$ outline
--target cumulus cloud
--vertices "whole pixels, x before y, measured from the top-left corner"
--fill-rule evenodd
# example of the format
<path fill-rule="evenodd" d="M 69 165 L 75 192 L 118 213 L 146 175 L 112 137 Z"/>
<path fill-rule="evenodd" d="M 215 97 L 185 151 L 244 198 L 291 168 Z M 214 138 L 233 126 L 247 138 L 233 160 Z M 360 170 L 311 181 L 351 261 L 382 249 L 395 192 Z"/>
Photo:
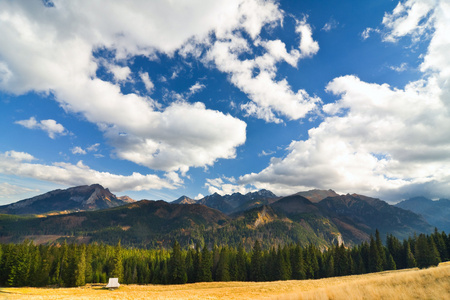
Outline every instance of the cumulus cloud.
<path fill-rule="evenodd" d="M 84 149 L 79 146 L 75 146 L 75 147 L 71 149 L 72 154 L 76 154 L 85 155 L 89 152 L 97 152 L 100 145 L 100 143 L 96 143 L 92 145 L 87 147 L 88 148 Z"/>
<path fill-rule="evenodd" d="M 259 188 L 267 188 L 281 195 L 312 188 L 332 188 L 339 192 L 355 192 L 384 197 L 391 200 L 398 199 L 413 195 L 419 191 L 431 197 L 448 197 L 448 184 L 450 177 L 450 134 L 447 129 L 450 125 L 449 101 L 450 87 L 450 59 L 448 55 L 450 40 L 447 33 L 450 28 L 450 21 L 447 16 L 450 12 L 450 4 L 441 0 L 434 9 L 419 4 L 415 1 L 408 1 L 404 4 L 399 4 L 392 14 L 387 14 L 383 21 L 389 30 L 388 35 L 392 37 L 389 41 L 408 35 L 415 36 L 420 32 L 428 34 L 421 29 L 424 24 L 433 25 L 433 34 L 420 69 L 427 75 L 424 79 L 409 82 L 403 89 L 394 88 L 386 84 L 367 83 L 354 76 L 344 76 L 333 79 L 327 86 L 326 91 L 340 98 L 336 102 L 324 105 L 323 110 L 327 114 L 324 120 L 318 127 L 310 129 L 308 139 L 303 141 L 293 141 L 287 149 L 290 153 L 283 158 L 272 158 L 269 166 L 260 172 L 248 174 L 239 178 L 238 184 L 252 184 Z M 418 23 L 417 15 L 427 18 Z M 424 5 L 432 3 L 424 0 Z"/>
<path fill-rule="evenodd" d="M 394 42 L 406 35 L 410 35 L 414 38 L 417 38 L 433 27 L 433 19 L 428 17 L 430 12 L 434 9 L 439 2 L 444 2 L 446 1 L 432 0 L 409 0 L 403 3 L 399 2 L 395 9 L 390 13 L 386 13 L 383 19 L 383 24 L 388 31 L 384 38 L 385 41 Z"/>
<path fill-rule="evenodd" d="M 4 153 L 0 153 L 0 173 L 5 174 L 19 176 L 37 179 L 64 185 L 73 186 L 91 184 L 94 182 L 109 187 L 115 192 L 119 192 L 129 190 L 139 191 L 141 190 L 160 189 L 164 188 L 171 189 L 177 188 L 182 184 L 182 180 L 175 174 L 169 173 L 163 178 L 158 177 L 157 175 L 149 174 L 144 175 L 136 172 L 127 176 L 97 171 L 90 168 L 81 161 L 74 165 L 69 163 L 57 162 L 50 165 L 28 162 L 34 159 L 30 154 L 22 152 L 10 151 Z"/>
<path fill-rule="evenodd" d="M 256 191 L 255 187 L 250 187 L 245 185 L 235 184 L 236 180 L 232 177 L 231 178 L 223 177 L 219 177 L 221 178 L 207 179 L 206 180 L 205 186 L 210 194 L 217 193 L 221 195 L 229 195 L 235 193 L 247 194 L 247 193 Z"/>
<path fill-rule="evenodd" d="M 377 28 L 371 28 L 369 27 L 367 28 L 361 33 L 361 38 L 362 36 L 363 40 L 365 40 L 369 38 L 372 32 L 379 33 L 380 33 L 380 30 Z"/>
<path fill-rule="evenodd" d="M 197 81 L 194 85 L 189 88 L 189 91 L 191 95 L 193 95 L 197 93 L 206 87 L 205 85 L 198 82 Z"/>
<path fill-rule="evenodd" d="M 71 149 L 72 154 L 79 154 L 83 155 L 87 154 L 86 150 L 85 150 L 78 146 L 75 147 Z"/>
<path fill-rule="evenodd" d="M 397 72 L 403 72 L 407 70 L 408 66 L 408 64 L 404 62 L 405 63 L 403 63 L 398 66 L 389 66 L 390 69 Z"/>
<path fill-rule="evenodd" d="M 143 72 L 139 73 L 140 77 L 143 82 L 146 89 L 148 93 L 152 93 L 154 88 L 154 84 L 151 80 L 148 73 L 146 72 Z"/>
<path fill-rule="evenodd" d="M 313 40 L 311 27 L 307 22 L 307 17 L 305 16 L 302 20 L 298 22 L 296 28 L 296 32 L 299 33 L 301 38 L 299 48 L 301 52 L 301 57 L 310 57 L 317 53 L 319 50 L 319 46 L 318 42 Z"/>
<path fill-rule="evenodd" d="M 14 196 L 22 195 L 27 193 L 34 192 L 38 192 L 40 191 L 36 189 L 32 189 L 7 183 L 8 182 L 4 182 L 0 183 L 0 195 L 2 195 L 2 198 L 6 198 L 7 199 L 11 198 Z"/>
<path fill-rule="evenodd" d="M 29 118 L 31 119 L 17 121 L 14 123 L 24 126 L 25 128 L 32 129 L 39 129 L 44 131 L 47 132 L 48 136 L 52 139 L 59 135 L 65 135 L 69 132 L 64 128 L 64 126 L 51 119 L 38 121 L 33 117 Z"/>
<path fill-rule="evenodd" d="M 300 34 L 300 40 L 299 49 L 292 49 L 288 52 L 284 43 L 279 40 L 265 40 L 257 39 L 253 41 L 255 45 L 266 49 L 265 53 L 252 59 L 241 59 L 239 55 L 252 53 L 252 49 L 247 40 L 238 32 L 229 32 L 222 38 L 218 38 L 207 52 L 205 60 L 213 63 L 220 71 L 230 74 L 229 81 L 250 97 L 251 102 L 241 105 L 241 109 L 249 116 L 260 118 L 268 122 L 282 123 L 280 116 L 286 117 L 291 120 L 295 120 L 303 118 L 310 112 L 315 109 L 320 101 L 318 97 L 309 95 L 303 88 L 294 92 L 286 79 L 276 80 L 277 72 L 277 63 L 284 61 L 296 68 L 299 59 L 313 56 L 319 49 L 318 43 L 312 39 L 312 30 L 305 17 L 302 21 L 297 22 L 296 32 Z M 272 17 L 267 19 L 267 26 L 274 26 L 281 21 L 283 16 L 271 6 L 265 8 Z"/>
<path fill-rule="evenodd" d="M 262 25 L 272 18 L 259 6 L 270 7 L 278 13 L 277 6 L 270 2 L 248 1 L 228 1 L 191 1 L 184 3 L 133 1 L 127 3 L 91 1 L 87 3 L 80 1 L 55 1 L 52 7 L 44 6 L 41 1 L 33 1 L 25 5 L 19 2 L 0 2 L 0 33 L 3 41 L 0 45 L 0 89 L 15 94 L 23 94 L 30 91 L 47 93 L 51 91 L 54 98 L 67 112 L 81 114 L 87 121 L 97 124 L 110 144 L 117 147 L 114 151 L 117 157 L 153 168 L 167 171 L 180 170 L 186 172 L 190 167 L 211 165 L 219 158 L 233 158 L 237 147 L 245 142 L 246 124 L 238 119 L 207 108 L 199 103 L 188 104 L 179 102 L 171 104 L 164 110 L 156 100 L 135 93 L 123 94 L 118 83 L 129 79 L 131 70 L 126 66 L 122 67 L 120 62 L 141 54 L 152 59 L 160 52 L 170 56 L 193 36 L 200 41 L 207 40 L 212 30 L 220 34 L 242 26 L 254 36 L 258 35 Z M 51 138 L 65 133 L 64 128 L 53 120 L 37 121 L 33 119 L 20 121 L 30 127 L 46 130 Z M 96 77 L 96 72 L 102 64 L 115 77 L 112 83 Z M 149 93 L 155 88 L 147 73 L 141 73 L 140 77 Z M 93 53 L 98 49 L 111 51 L 115 57 L 96 59 Z M 200 84 L 193 87 L 192 93 L 198 92 L 202 88 Z M 246 11 L 247 19 L 241 19 L 242 11 Z"/>
<path fill-rule="evenodd" d="M 225 115 L 218 111 L 206 110 L 204 104 L 199 102 L 192 104 L 184 102 L 176 102 L 167 107 L 164 113 L 156 113 L 153 119 L 155 124 L 151 123 L 134 134 L 130 133 L 124 134 L 117 127 L 104 127 L 105 135 L 115 148 L 115 152 L 118 157 L 129 160 L 153 169 L 159 169 L 167 171 L 179 171 L 186 173 L 191 166 L 200 167 L 213 164 L 219 158 L 234 158 L 236 154 L 236 147 L 245 141 L 245 123 L 229 115 Z"/>

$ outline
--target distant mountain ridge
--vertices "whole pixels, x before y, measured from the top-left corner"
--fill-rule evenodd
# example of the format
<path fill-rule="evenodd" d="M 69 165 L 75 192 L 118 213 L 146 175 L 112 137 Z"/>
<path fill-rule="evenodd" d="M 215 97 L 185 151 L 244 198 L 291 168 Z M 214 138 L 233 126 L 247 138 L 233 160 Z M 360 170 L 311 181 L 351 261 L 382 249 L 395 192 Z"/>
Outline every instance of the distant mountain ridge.
<path fill-rule="evenodd" d="M 43 214 L 52 212 L 71 211 L 96 210 L 119 206 L 133 202 L 135 201 L 127 196 L 121 197 L 117 197 L 108 190 L 97 184 L 87 185 L 74 187 L 62 190 L 60 189 L 53 191 L 27 199 L 22 200 L 8 205 L 0 206 L 0 213 L 7 214 Z"/>
<path fill-rule="evenodd" d="M 226 214 L 234 213 L 265 204 L 271 203 L 270 199 L 274 201 L 279 198 L 274 194 L 267 190 L 263 189 L 255 192 L 250 192 L 244 195 L 240 193 L 234 193 L 230 195 L 221 195 L 217 193 L 203 197 L 203 198 L 198 200 L 194 200 L 189 197 L 183 196 L 176 200 L 170 203 L 175 204 L 202 204 L 207 206 L 218 210 Z"/>
<path fill-rule="evenodd" d="M 395 206 L 404 209 L 409 210 L 415 213 L 423 216 L 429 223 L 437 228 L 446 232 L 450 232 L 450 200 L 446 199 L 441 199 L 436 201 L 423 197 L 415 197 L 403 201 L 396 204 Z"/>
<path fill-rule="evenodd" d="M 237 193 L 222 196 L 216 193 L 197 200 L 184 196 L 172 202 L 144 200 L 131 203 L 125 203 L 133 200 L 125 198 L 120 199 L 99 185 L 93 185 L 54 191 L 0 208 L 0 240 L 16 242 L 35 236 L 50 242 L 69 238 L 71 241 L 117 243 L 120 239 L 124 245 L 148 247 L 169 247 L 175 239 L 186 246 L 197 243 L 238 245 L 242 243 L 249 248 L 258 238 L 265 248 L 286 243 L 315 244 L 325 249 L 335 243 L 350 245 L 369 240 L 370 235 L 378 229 L 383 237 L 389 233 L 401 238 L 405 238 L 416 233 L 431 233 L 433 228 L 421 215 L 393 206 L 379 199 L 355 194 L 339 195 L 331 190 L 313 190 L 284 197 L 278 197 L 270 191 L 264 190 L 245 194 Z M 45 211 L 58 211 L 58 209 L 75 212 L 70 214 L 41 217 L 13 216 L 19 214 L 36 214 Z"/>

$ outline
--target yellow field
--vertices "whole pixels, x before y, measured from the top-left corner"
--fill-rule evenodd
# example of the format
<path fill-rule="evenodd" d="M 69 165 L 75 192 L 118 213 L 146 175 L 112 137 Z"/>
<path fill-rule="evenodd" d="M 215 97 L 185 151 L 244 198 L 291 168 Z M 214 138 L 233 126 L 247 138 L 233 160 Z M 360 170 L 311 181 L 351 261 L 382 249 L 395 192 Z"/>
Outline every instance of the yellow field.
<path fill-rule="evenodd" d="M 450 299 L 450 263 L 445 263 L 438 267 L 422 270 L 412 269 L 371 274 L 331 278 L 316 280 L 266 282 L 261 283 L 247 282 L 202 283 L 179 285 L 148 285 L 144 286 L 134 285 L 122 285 L 119 290 L 109 291 L 100 286 L 89 286 L 77 288 L 0 288 L 0 300 L 5 299 L 277 299 L 281 300 L 288 299 Z"/>

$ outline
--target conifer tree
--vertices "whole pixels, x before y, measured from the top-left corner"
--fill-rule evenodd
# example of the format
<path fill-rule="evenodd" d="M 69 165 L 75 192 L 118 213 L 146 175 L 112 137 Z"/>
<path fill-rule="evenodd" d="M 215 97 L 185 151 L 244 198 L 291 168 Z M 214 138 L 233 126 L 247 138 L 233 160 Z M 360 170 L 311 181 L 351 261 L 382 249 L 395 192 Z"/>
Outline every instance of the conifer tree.
<path fill-rule="evenodd" d="M 297 280 L 306 278 L 305 277 L 304 262 L 302 249 L 298 243 L 293 250 L 291 257 L 292 278 L 293 279 L 297 279 Z"/>
<path fill-rule="evenodd" d="M 290 279 L 289 276 L 287 268 L 287 263 L 285 260 L 281 246 L 279 246 L 276 254 L 275 261 L 275 265 L 276 269 L 275 278 L 277 280 L 286 280 Z"/>
<path fill-rule="evenodd" d="M 407 241 L 406 240 L 405 247 L 405 267 L 408 268 L 412 268 L 416 267 L 416 261 L 414 256 L 412 252 L 410 247 L 410 243 Z"/>
<path fill-rule="evenodd" d="M 199 268 L 199 276 L 198 281 L 203 282 L 211 282 L 212 280 L 212 255 L 205 244 L 202 250 L 200 259 Z"/>
<path fill-rule="evenodd" d="M 236 256 L 237 270 L 236 275 L 237 273 L 237 278 L 235 278 L 239 281 L 246 281 L 247 279 L 247 255 L 241 242 L 238 247 L 238 251 Z"/>
<path fill-rule="evenodd" d="M 86 283 L 91 283 L 93 282 L 93 278 L 92 259 L 93 259 L 92 254 L 92 245 L 91 247 L 90 245 L 86 247 L 86 252 L 85 261 L 86 265 L 85 272 L 85 279 Z"/>
<path fill-rule="evenodd" d="M 195 248 L 195 252 L 193 256 L 193 269 L 192 282 L 199 282 L 200 280 L 199 275 L 200 277 L 200 267 L 201 255 L 199 247 L 199 244 L 197 243 Z"/>
<path fill-rule="evenodd" d="M 432 236 L 433 239 L 439 254 L 441 260 L 444 261 L 448 260 L 448 250 L 445 241 L 443 237 L 445 234 L 443 231 L 441 235 L 438 231 L 436 227 L 435 230 L 435 231 Z"/>
<path fill-rule="evenodd" d="M 169 283 L 178 284 L 183 284 L 187 282 L 187 275 L 185 266 L 185 262 L 181 251 L 181 247 L 177 240 L 175 241 L 173 245 L 172 253 L 170 258 L 169 265 Z"/>
<path fill-rule="evenodd" d="M 389 253 L 388 259 L 387 266 L 386 270 L 395 270 L 397 269 L 393 256 L 390 254 Z"/>
<path fill-rule="evenodd" d="M 124 271 L 123 267 L 122 250 L 120 242 L 120 240 L 114 249 L 113 255 L 110 262 L 111 266 L 111 271 L 110 276 L 119 279 L 119 282 L 123 282 L 123 277 Z"/>
<path fill-rule="evenodd" d="M 386 268 L 387 264 L 387 259 L 383 244 L 380 236 L 380 232 L 376 228 L 375 239 L 377 249 L 381 262 L 382 269 Z"/>
<path fill-rule="evenodd" d="M 76 259 L 75 275 L 74 273 L 75 279 L 75 286 L 84 286 L 86 282 L 86 276 L 85 278 L 86 268 L 86 247 L 83 243 L 83 245 L 81 245 L 76 254 L 75 261 Z"/>
<path fill-rule="evenodd" d="M 382 260 L 380 256 L 379 249 L 375 241 L 371 235 L 370 240 L 369 259 L 369 271 L 372 272 L 378 272 L 383 271 L 383 265 Z"/>
<path fill-rule="evenodd" d="M 259 241 L 257 240 L 256 240 L 253 247 L 251 259 L 250 274 L 250 279 L 253 281 L 263 281 L 264 279 L 263 266 L 263 259 L 261 246 Z"/>
<path fill-rule="evenodd" d="M 230 281 L 229 262 L 229 253 L 227 247 L 223 247 L 220 251 L 220 255 L 216 270 L 216 281 Z"/>

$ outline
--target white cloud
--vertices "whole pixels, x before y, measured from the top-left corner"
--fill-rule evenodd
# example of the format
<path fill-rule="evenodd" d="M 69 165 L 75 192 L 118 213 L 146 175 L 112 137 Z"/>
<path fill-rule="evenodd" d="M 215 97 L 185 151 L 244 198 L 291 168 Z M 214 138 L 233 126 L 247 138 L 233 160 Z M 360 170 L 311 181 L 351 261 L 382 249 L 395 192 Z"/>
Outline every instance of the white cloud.
<path fill-rule="evenodd" d="M 148 93 L 152 93 L 154 88 L 154 85 L 150 78 L 148 73 L 146 72 L 142 72 L 138 74 L 140 75 L 140 77 L 143 82 Z"/>
<path fill-rule="evenodd" d="M 78 146 L 75 147 L 71 149 L 72 154 L 79 154 L 83 155 L 87 154 L 86 150 L 85 150 Z"/>
<path fill-rule="evenodd" d="M 199 102 L 192 104 L 184 102 L 176 102 L 167 107 L 163 114 L 154 111 L 153 122 L 142 128 L 138 128 L 125 134 L 121 134 L 121 130 L 116 127 L 104 127 L 105 135 L 115 148 L 115 152 L 118 157 L 135 162 L 153 169 L 159 169 L 167 171 L 179 171 L 186 173 L 191 166 L 200 167 L 211 165 L 219 158 L 234 158 L 236 154 L 236 147 L 244 143 L 246 138 L 245 134 L 246 124 L 237 119 L 219 112 L 205 109 L 205 105 Z"/>
<path fill-rule="evenodd" d="M 369 27 L 367 28 L 361 33 L 361 38 L 362 36 L 363 40 L 365 40 L 369 38 L 372 32 L 378 33 L 382 32 L 377 28 L 371 28 Z"/>
<path fill-rule="evenodd" d="M 115 192 L 130 190 L 138 191 L 142 190 L 161 189 L 163 188 L 172 189 L 178 188 L 182 183 L 180 179 L 172 174 L 167 174 L 165 180 L 156 175 L 150 174 L 145 175 L 136 172 L 127 176 L 114 174 L 107 172 L 100 172 L 92 169 L 85 165 L 80 161 L 75 165 L 68 163 L 60 162 L 49 165 L 25 162 L 33 158 L 30 154 L 21 152 L 9 151 L 4 153 L 0 153 L 0 173 L 10 175 L 32 178 L 69 186 L 73 186 L 97 183 L 109 188 Z"/>
<path fill-rule="evenodd" d="M 338 24 L 339 24 L 335 19 L 331 18 L 330 19 L 326 24 L 325 23 L 321 30 L 326 31 L 324 32 L 328 32 L 332 30 L 333 29 L 337 28 Z"/>
<path fill-rule="evenodd" d="M 403 72 L 407 70 L 408 66 L 408 64 L 404 62 L 405 63 L 403 63 L 399 66 L 389 66 L 390 69 L 397 72 Z"/>
<path fill-rule="evenodd" d="M 430 0 L 409 0 L 403 3 L 400 1 L 392 13 L 386 13 L 383 19 L 383 24 L 389 31 L 384 37 L 385 41 L 395 42 L 401 37 L 408 35 L 412 35 L 413 38 L 417 38 L 433 26 L 432 22 L 433 22 L 432 18 L 426 18 L 429 14 L 436 6 L 438 2 L 444 2 L 446 1 Z M 425 20 L 425 22 L 421 21 Z"/>
<path fill-rule="evenodd" d="M 58 135 L 66 135 L 67 131 L 64 127 L 64 126 L 51 119 L 38 121 L 33 117 L 29 118 L 31 119 L 16 121 L 15 123 L 23 126 L 29 129 L 39 129 L 45 131 L 51 139 L 53 139 Z"/>
<path fill-rule="evenodd" d="M 326 90 L 340 98 L 337 102 L 324 105 L 323 109 L 327 116 L 319 126 L 309 130 L 309 139 L 302 141 L 293 141 L 287 149 L 289 153 L 285 158 L 272 158 L 269 166 L 260 172 L 245 175 L 239 178 L 239 184 L 252 184 L 258 188 L 267 188 L 280 195 L 288 194 L 311 188 L 332 188 L 341 193 L 354 192 L 394 199 L 399 199 L 419 193 L 432 197 L 447 197 L 450 192 L 448 185 L 450 178 L 450 134 L 447 130 L 450 126 L 449 100 L 450 92 L 450 59 L 448 52 L 450 41 L 448 33 L 450 29 L 450 4 L 442 0 L 434 10 L 428 10 L 427 19 L 418 25 L 415 21 L 411 23 L 406 21 L 404 16 L 413 16 L 415 2 L 409 0 L 405 5 L 400 4 L 389 18 L 388 33 L 395 39 L 407 34 L 414 36 L 418 33 L 429 34 L 421 29 L 422 24 L 433 25 L 433 33 L 421 70 L 426 73 L 425 79 L 410 82 L 403 89 L 393 88 L 388 85 L 363 82 L 357 76 L 344 76 L 336 78 L 327 85 Z M 416 24 L 416 28 L 410 24 Z"/>
<path fill-rule="evenodd" d="M 194 85 L 189 88 L 190 95 L 196 94 L 197 93 L 206 87 L 205 85 L 198 82 L 197 81 Z"/>
<path fill-rule="evenodd" d="M 22 152 L 12 150 L 10 151 L 6 151 L 3 155 L 5 158 L 11 160 L 19 162 L 26 161 L 31 161 L 36 160 L 36 158 L 30 154 Z"/>
<path fill-rule="evenodd" d="M 315 96 L 311 96 L 303 89 L 294 92 L 286 79 L 276 80 L 277 70 L 276 64 L 284 60 L 295 68 L 299 59 L 309 57 L 315 54 L 319 48 L 317 42 L 312 39 L 311 27 L 306 22 L 306 18 L 298 23 L 296 30 L 301 36 L 299 50 L 293 48 L 289 53 L 281 40 L 261 40 L 257 38 L 254 42 L 255 46 L 261 46 L 267 50 L 265 54 L 250 59 L 240 60 L 239 55 L 246 53 L 251 53 L 251 48 L 246 39 L 236 32 L 230 32 L 221 39 L 217 40 L 207 52 L 205 60 L 214 64 L 220 71 L 230 74 L 229 80 L 248 96 L 252 101 L 240 107 L 249 115 L 261 118 L 268 122 L 282 123 L 278 115 L 284 116 L 291 120 L 296 120 L 304 117 L 311 111 L 315 109 L 320 99 Z M 282 15 L 274 14 L 269 25 L 274 26 L 278 20 L 282 20 Z"/>
<path fill-rule="evenodd" d="M 211 32 L 215 31 L 218 36 L 235 28 L 245 28 L 249 34 L 257 36 L 262 25 L 273 21 L 273 14 L 280 13 L 277 6 L 271 2 L 247 1 L 226 1 L 190 1 L 185 3 L 132 1 L 126 3 L 91 1 L 87 3 L 80 1 L 54 1 L 54 7 L 45 7 L 39 0 L 25 4 L 18 2 L 0 2 L 0 35 L 2 39 L 0 46 L 0 89 L 9 93 L 22 94 L 31 91 L 47 93 L 51 91 L 55 99 L 67 112 L 81 114 L 90 122 L 97 124 L 111 144 L 117 147 L 114 151 L 119 158 L 126 159 L 149 167 L 168 171 L 179 170 L 185 172 L 191 167 L 212 165 L 219 158 L 234 158 L 237 147 L 244 143 L 246 124 L 237 119 L 214 110 L 209 110 L 202 104 L 172 103 L 164 111 L 156 100 L 133 93 L 123 94 L 117 82 L 128 80 L 131 76 L 129 67 L 120 67 L 117 62 L 126 61 L 135 55 L 143 55 L 153 59 L 158 51 L 171 55 L 191 38 L 201 42 L 208 39 Z M 44 130 L 52 137 L 65 132 L 63 127 L 52 120 L 44 120 L 34 125 Z M 95 76 L 99 65 L 104 65 L 114 76 L 114 82 L 103 81 Z M 94 58 L 93 51 L 104 49 L 116 54 L 110 61 Z M 149 92 L 153 91 L 154 85 L 144 72 L 140 77 Z M 192 92 L 197 92 L 202 85 L 197 85 Z"/>
<path fill-rule="evenodd" d="M 259 157 L 268 156 L 270 156 L 276 153 L 276 151 L 271 151 L 265 152 L 267 151 L 262 150 L 262 152 L 258 154 Z"/>
<path fill-rule="evenodd" d="M 126 81 L 128 80 L 131 73 L 131 69 L 128 67 L 127 66 L 125 67 L 113 64 L 107 64 L 108 71 L 113 74 L 115 82 L 121 82 Z"/>
<path fill-rule="evenodd" d="M 307 21 L 307 17 L 305 16 L 302 20 L 298 22 L 296 28 L 296 32 L 299 33 L 301 38 L 299 48 L 301 52 L 301 56 L 302 58 L 306 57 L 310 57 L 317 53 L 319 51 L 319 47 L 318 42 L 313 40 L 312 35 L 312 31 L 311 26 L 305 21 Z"/>
<path fill-rule="evenodd" d="M 8 182 L 3 182 L 1 183 L 0 184 L 0 194 L 2 198 L 4 198 L 8 199 L 13 197 L 14 196 L 22 195 L 27 193 L 34 192 L 38 192 L 40 191 L 36 189 L 32 189 L 7 183 Z"/>
<path fill-rule="evenodd" d="M 222 177 L 223 178 L 206 179 L 205 187 L 207 187 L 210 194 L 217 193 L 221 195 L 229 195 L 235 193 L 248 194 L 246 193 L 257 191 L 254 187 L 251 188 L 245 185 L 234 184 L 234 178 L 230 178 Z"/>
<path fill-rule="evenodd" d="M 87 148 L 86 150 L 90 152 L 94 152 L 98 151 L 98 147 L 100 146 L 100 143 L 96 143 L 88 147 Z"/>
<path fill-rule="evenodd" d="M 205 197 L 203 194 L 199 193 L 194 199 L 195 200 L 199 200 Z"/>
<path fill-rule="evenodd" d="M 72 154 L 77 154 L 86 155 L 88 151 L 89 152 L 97 152 L 100 145 L 100 143 L 97 143 L 90 146 L 85 149 L 81 148 L 82 147 L 77 146 L 71 149 Z M 101 154 L 99 157 L 103 157 Z"/>

